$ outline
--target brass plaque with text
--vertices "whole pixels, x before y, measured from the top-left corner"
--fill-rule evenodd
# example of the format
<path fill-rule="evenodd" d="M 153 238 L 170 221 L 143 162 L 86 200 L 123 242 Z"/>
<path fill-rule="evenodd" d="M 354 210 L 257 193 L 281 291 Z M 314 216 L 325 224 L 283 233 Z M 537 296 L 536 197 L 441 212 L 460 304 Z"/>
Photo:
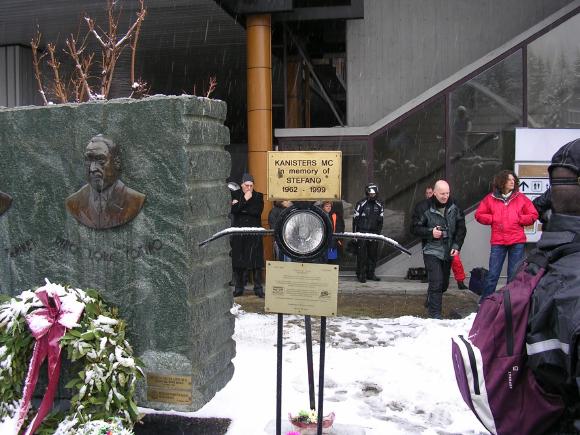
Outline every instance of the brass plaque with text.
<path fill-rule="evenodd" d="M 268 151 L 268 200 L 341 200 L 341 183 L 342 153 L 338 151 Z"/>
<path fill-rule="evenodd" d="M 147 383 L 147 400 L 173 404 L 183 404 L 188 405 L 192 403 L 192 376 L 166 375 L 154 373 L 146 373 Z"/>
<path fill-rule="evenodd" d="M 187 391 L 183 391 L 175 390 L 177 391 L 160 390 L 148 388 L 147 393 L 147 400 L 152 401 L 173 404 L 192 405 L 192 393 Z"/>
<path fill-rule="evenodd" d="M 322 316 L 336 316 L 337 310 L 338 276 L 338 266 L 334 265 L 303 263 L 268 261 L 266 267 L 265 312 L 292 314 Z"/>

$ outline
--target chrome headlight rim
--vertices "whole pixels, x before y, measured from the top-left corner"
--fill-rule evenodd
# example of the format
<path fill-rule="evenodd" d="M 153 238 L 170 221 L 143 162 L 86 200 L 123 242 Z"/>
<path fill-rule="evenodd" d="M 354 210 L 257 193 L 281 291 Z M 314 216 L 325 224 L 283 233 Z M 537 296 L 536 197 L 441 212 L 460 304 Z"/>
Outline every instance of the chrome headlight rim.
<path fill-rule="evenodd" d="M 312 206 L 305 208 L 294 205 L 286 209 L 281 213 L 276 226 L 275 233 L 275 239 L 282 253 L 294 260 L 304 261 L 313 260 L 319 258 L 326 252 L 332 233 L 332 224 L 327 214 L 318 207 Z M 301 252 L 290 245 L 284 236 L 284 232 L 290 220 L 296 218 L 298 214 L 309 214 L 321 223 L 322 237 L 320 242 L 311 252 Z"/>

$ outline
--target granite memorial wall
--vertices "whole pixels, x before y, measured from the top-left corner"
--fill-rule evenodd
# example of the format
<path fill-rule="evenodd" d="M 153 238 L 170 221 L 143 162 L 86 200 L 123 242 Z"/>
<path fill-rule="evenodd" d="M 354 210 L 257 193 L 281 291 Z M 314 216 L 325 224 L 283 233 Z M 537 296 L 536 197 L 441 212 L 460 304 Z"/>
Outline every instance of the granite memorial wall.
<path fill-rule="evenodd" d="M 226 114 L 225 102 L 189 96 L 170 97 L 156 96 L 140 100 L 123 99 L 92 103 L 0 109 L 0 294 L 14 295 L 44 283 L 44 279 L 81 288 L 97 288 L 108 303 L 119 307 L 119 314 L 128 322 L 128 336 L 137 356 L 144 361 L 147 381 L 139 390 L 138 404 L 158 409 L 195 410 L 202 406 L 232 378 L 235 345 L 232 339 L 234 320 L 230 312 L 232 297 L 227 284 L 231 275 L 227 239 L 199 250 L 196 243 L 228 225 L 229 193 L 224 183 L 230 171 L 230 158 L 224 147 L 229 141 L 229 131 L 223 124 Z"/>

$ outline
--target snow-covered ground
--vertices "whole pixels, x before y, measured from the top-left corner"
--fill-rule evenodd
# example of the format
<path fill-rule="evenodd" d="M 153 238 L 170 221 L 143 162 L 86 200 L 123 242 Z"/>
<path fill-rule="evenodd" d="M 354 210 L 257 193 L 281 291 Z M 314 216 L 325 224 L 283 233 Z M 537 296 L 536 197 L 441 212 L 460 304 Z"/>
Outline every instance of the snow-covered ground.
<path fill-rule="evenodd" d="M 404 434 L 482 434 L 487 433 L 462 400 L 457 386 L 451 361 L 451 336 L 468 332 L 474 315 L 460 320 L 431 320 L 409 317 L 390 319 L 356 319 L 339 317 L 327 319 L 327 334 L 324 413 L 336 412 L 336 424 L 352 425 L 364 428 L 367 435 Z M 265 428 L 275 418 L 276 400 L 276 348 L 277 316 L 246 313 L 235 306 L 237 355 L 234 360 L 235 370 L 233 380 L 200 410 L 191 414 L 200 417 L 226 417 L 232 420 L 228 435 L 266 435 Z M 284 329 L 282 407 L 283 417 L 309 407 L 304 328 L 303 316 L 284 316 Z M 313 318 L 315 380 L 318 381 L 318 318 Z"/>

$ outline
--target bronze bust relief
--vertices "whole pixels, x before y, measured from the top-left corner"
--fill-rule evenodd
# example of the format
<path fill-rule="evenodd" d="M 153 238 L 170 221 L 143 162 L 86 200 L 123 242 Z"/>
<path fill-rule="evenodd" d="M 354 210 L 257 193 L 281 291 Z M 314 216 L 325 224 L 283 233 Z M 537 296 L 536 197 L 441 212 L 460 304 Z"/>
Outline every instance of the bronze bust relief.
<path fill-rule="evenodd" d="M 112 140 L 101 135 L 97 135 L 90 140 L 85 152 L 85 172 L 88 183 L 75 193 L 66 198 L 66 207 L 68 212 L 83 225 L 96 229 L 108 229 L 123 225 L 138 215 L 143 206 L 145 199 L 145 195 L 128 187 L 119 179 L 121 172 L 121 162 L 119 145 L 115 144 Z"/>
<path fill-rule="evenodd" d="M 0 215 L 4 214 L 10 207 L 12 202 L 12 197 L 6 193 L 0 192 Z"/>

